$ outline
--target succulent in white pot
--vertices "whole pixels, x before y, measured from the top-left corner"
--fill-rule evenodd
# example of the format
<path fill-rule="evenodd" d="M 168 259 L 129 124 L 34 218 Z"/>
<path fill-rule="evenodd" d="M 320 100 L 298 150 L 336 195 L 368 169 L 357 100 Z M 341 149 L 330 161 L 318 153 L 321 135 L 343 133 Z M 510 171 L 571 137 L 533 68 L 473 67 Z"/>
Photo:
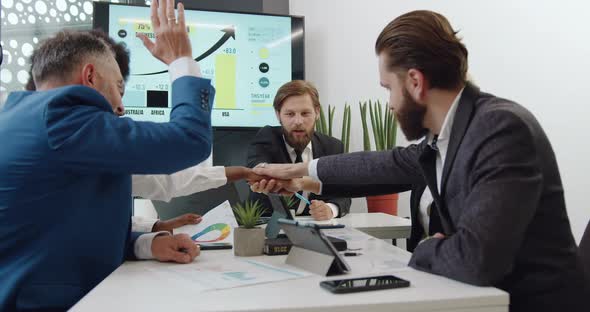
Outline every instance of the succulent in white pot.
<path fill-rule="evenodd" d="M 264 211 L 263 206 L 257 201 L 247 201 L 236 204 L 233 208 L 237 221 L 240 226 L 234 229 L 234 255 L 239 256 L 258 256 L 263 254 L 265 239 L 265 230 L 257 225 Z"/>

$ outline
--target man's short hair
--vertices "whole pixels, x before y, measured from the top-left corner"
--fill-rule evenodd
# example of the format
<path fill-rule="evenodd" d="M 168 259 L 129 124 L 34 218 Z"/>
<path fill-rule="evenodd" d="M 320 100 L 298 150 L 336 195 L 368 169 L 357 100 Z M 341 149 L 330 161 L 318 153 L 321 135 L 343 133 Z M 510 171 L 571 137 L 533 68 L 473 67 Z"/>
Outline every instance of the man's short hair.
<path fill-rule="evenodd" d="M 294 96 L 298 96 L 308 94 L 311 98 L 314 108 L 319 109 L 320 105 L 319 94 L 315 86 L 309 82 L 302 80 L 293 80 L 282 85 L 279 89 L 274 99 L 273 106 L 278 113 L 281 109 L 283 104 L 289 97 Z"/>
<path fill-rule="evenodd" d="M 114 51 L 105 41 L 105 40 L 86 31 L 81 32 L 69 31 L 61 31 L 54 36 L 44 41 L 35 51 L 32 58 L 32 77 L 36 85 L 49 79 L 63 79 L 65 75 L 71 74 L 75 68 L 83 63 L 89 56 L 104 56 L 110 53 L 114 56 Z"/>
<path fill-rule="evenodd" d="M 401 73 L 413 68 L 422 72 L 429 82 L 431 88 L 452 89 L 465 83 L 468 66 L 468 51 L 458 37 L 447 19 L 443 15 L 430 11 L 420 10 L 410 12 L 399 16 L 386 26 L 376 40 L 375 49 L 377 56 L 383 52 L 387 55 L 387 66 L 390 71 Z"/>
<path fill-rule="evenodd" d="M 127 81 L 130 73 L 129 65 L 130 61 L 129 51 L 126 46 L 124 42 L 116 42 L 107 34 L 103 31 L 99 29 L 94 29 L 90 31 L 90 34 L 103 39 L 113 50 L 115 54 L 115 59 L 119 67 L 122 76 L 124 81 Z"/>
<path fill-rule="evenodd" d="M 115 55 L 115 59 L 118 65 L 122 75 L 124 81 L 127 81 L 130 73 L 129 65 L 130 61 L 129 51 L 126 46 L 123 42 L 117 43 L 109 36 L 103 31 L 98 29 L 93 30 L 89 31 L 90 34 L 99 38 L 102 38 L 114 51 Z M 33 78 L 32 69 L 36 52 L 35 50 L 30 57 L 31 68 L 29 70 L 29 79 L 25 87 L 25 90 L 32 91 L 37 90 Z"/>

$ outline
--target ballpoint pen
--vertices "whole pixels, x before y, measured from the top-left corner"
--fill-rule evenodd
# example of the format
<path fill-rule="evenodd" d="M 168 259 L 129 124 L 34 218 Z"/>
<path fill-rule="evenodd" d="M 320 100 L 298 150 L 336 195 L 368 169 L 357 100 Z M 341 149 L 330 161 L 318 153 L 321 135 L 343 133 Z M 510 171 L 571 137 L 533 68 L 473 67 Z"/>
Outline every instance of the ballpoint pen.
<path fill-rule="evenodd" d="M 306 204 L 311 205 L 310 201 L 306 198 L 300 194 L 298 193 L 294 193 L 295 196 L 306 203 Z"/>

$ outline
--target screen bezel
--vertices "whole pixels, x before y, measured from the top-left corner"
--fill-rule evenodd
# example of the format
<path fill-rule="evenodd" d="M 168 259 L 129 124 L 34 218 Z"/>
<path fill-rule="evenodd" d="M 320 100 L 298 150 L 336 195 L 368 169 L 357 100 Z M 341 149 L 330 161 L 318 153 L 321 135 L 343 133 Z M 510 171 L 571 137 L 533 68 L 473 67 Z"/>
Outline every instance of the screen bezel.
<path fill-rule="evenodd" d="M 270 16 L 291 17 L 291 33 L 302 32 L 301 36 L 294 36 L 295 40 L 292 40 L 292 80 L 305 80 L 305 20 L 304 16 L 264 13 L 227 10 L 221 10 L 199 9 L 185 8 L 186 11 L 216 12 L 221 13 L 244 14 L 249 15 Z M 100 29 L 109 34 L 109 7 L 114 6 L 139 7 L 150 8 L 146 5 L 104 2 L 99 2 L 93 1 L 93 29 Z M 213 126 L 214 129 L 223 130 L 238 131 L 242 130 L 246 131 L 250 131 L 264 127 L 264 125 L 259 127 L 243 126 Z"/>

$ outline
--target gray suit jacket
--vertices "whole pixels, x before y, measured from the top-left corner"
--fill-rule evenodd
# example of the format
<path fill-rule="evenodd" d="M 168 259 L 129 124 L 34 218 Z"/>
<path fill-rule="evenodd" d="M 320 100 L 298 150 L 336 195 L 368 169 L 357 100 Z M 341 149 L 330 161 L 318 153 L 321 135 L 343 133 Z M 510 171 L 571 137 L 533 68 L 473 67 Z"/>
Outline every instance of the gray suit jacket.
<path fill-rule="evenodd" d="M 442 175 L 440 195 L 437 190 L 434 164 L 427 159 L 425 140 L 418 144 L 383 152 L 363 152 L 321 158 L 318 163 L 318 175 L 323 184 L 323 194 L 359 196 L 421 188 L 427 185 L 432 192 L 446 239 L 428 239 L 415 248 L 410 264 L 414 268 L 475 285 L 492 285 L 510 292 L 511 311 L 580 311 L 588 309 L 588 299 L 584 295 L 585 283 L 566 211 L 562 185 L 553 150 L 543 130 L 531 113 L 516 103 L 480 92 L 475 86 L 468 84 L 463 92 L 456 114 Z M 418 206 L 415 202 L 411 207 L 414 215 Z M 421 227 L 414 218 L 413 227 Z"/>

